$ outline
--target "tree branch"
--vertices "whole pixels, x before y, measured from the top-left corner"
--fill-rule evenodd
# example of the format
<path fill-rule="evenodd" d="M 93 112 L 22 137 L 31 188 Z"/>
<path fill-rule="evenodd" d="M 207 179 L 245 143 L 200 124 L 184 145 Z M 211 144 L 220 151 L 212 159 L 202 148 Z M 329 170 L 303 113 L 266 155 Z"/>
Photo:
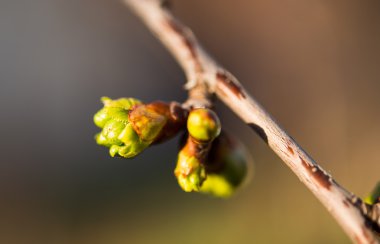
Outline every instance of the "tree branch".
<path fill-rule="evenodd" d="M 372 231 L 379 224 L 367 214 L 376 210 L 372 206 L 364 204 L 362 200 L 346 190 L 341 186 L 323 169 L 295 142 L 247 92 L 235 77 L 217 63 L 201 46 L 190 29 L 176 19 L 166 5 L 157 0 L 124 0 L 144 22 L 147 26 L 166 47 L 176 59 L 183 69 L 188 80 L 186 86 L 190 95 L 188 102 L 192 106 L 206 106 L 203 99 L 213 93 L 235 112 L 246 124 L 250 126 L 285 163 L 322 203 L 354 242 L 361 243 L 378 243 Z M 375 216 L 379 216 L 378 212 Z"/>

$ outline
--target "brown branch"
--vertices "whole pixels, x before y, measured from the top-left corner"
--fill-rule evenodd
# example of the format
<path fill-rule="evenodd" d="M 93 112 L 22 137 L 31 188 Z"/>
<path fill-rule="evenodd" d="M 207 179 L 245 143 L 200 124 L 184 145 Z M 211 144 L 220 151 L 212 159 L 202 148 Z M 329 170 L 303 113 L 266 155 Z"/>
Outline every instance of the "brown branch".
<path fill-rule="evenodd" d="M 369 205 L 363 204 L 362 200 L 346 190 L 341 186 L 306 153 L 271 117 L 246 91 L 235 77 L 215 62 L 201 46 L 190 29 L 178 21 L 167 7 L 158 0 L 124 0 L 136 13 L 171 53 L 182 67 L 188 80 L 186 87 L 193 94 L 190 100 L 192 105 L 196 104 L 199 93 L 193 90 L 201 88 L 201 98 L 213 93 L 235 112 L 244 122 L 257 132 L 268 145 L 313 193 L 328 210 L 352 240 L 357 243 L 378 243 L 372 231 L 372 226 L 377 224 L 369 218 L 368 212 L 373 210 Z M 198 106 L 202 106 L 202 101 Z"/>

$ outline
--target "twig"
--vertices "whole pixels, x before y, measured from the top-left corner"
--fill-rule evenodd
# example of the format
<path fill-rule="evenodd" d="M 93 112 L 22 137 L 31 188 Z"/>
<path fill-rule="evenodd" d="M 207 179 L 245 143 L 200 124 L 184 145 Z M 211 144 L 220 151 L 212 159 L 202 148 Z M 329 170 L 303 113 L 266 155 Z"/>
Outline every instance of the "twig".
<path fill-rule="evenodd" d="M 167 7 L 160 0 L 124 0 L 136 13 L 156 36 L 166 47 L 181 65 L 188 79 L 186 86 L 192 96 L 190 100 L 191 105 L 196 103 L 197 97 L 195 89 L 201 85 L 203 93 L 206 87 L 209 94 L 214 94 L 228 106 L 248 125 L 253 129 L 315 195 L 329 211 L 351 239 L 357 243 L 378 243 L 372 229 L 376 222 L 366 215 L 371 210 L 370 206 L 363 203 L 361 199 L 346 190 L 341 186 L 306 153 L 271 117 L 245 90 L 235 77 L 215 62 L 201 46 L 190 29 L 178 21 Z"/>

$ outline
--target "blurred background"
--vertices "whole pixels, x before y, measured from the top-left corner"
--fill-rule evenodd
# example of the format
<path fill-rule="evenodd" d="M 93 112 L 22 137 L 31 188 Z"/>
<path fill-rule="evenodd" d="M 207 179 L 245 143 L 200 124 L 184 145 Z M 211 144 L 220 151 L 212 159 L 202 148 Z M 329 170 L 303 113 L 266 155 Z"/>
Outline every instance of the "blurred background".
<path fill-rule="evenodd" d="M 93 138 L 98 129 L 93 125 L 92 116 L 101 106 L 99 98 L 106 95 L 113 98 L 132 96 L 148 101 L 160 99 L 183 101 L 187 97 L 182 88 L 185 78 L 179 67 L 167 52 L 120 0 L 0 0 L 0 243 L 77 244 L 166 243 L 348 243 L 348 239 L 325 209 L 271 150 L 247 127 L 219 102 L 218 107 L 224 128 L 232 131 L 247 145 L 255 160 L 253 180 L 232 199 L 220 200 L 197 194 L 188 194 L 181 191 L 172 172 L 176 163 L 177 140 L 153 147 L 133 160 L 111 159 L 106 149 L 96 145 Z M 312 156 L 342 184 L 360 196 L 366 196 L 380 179 L 380 81 L 380 1 L 270 0 L 242 1 L 213 0 L 207 1 L 197 0 L 187 1 L 173 0 L 174 12 L 192 28 L 207 49 L 245 85 L 249 91 Z"/>

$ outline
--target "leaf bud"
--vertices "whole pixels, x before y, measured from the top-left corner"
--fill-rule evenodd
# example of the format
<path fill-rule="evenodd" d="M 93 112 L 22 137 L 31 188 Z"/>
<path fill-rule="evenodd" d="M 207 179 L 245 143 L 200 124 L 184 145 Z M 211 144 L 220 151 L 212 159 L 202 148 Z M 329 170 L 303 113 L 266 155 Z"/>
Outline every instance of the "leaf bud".
<path fill-rule="evenodd" d="M 141 152 L 151 144 L 168 139 L 175 135 L 178 131 L 184 127 L 185 112 L 180 106 L 175 103 L 153 102 L 149 104 L 144 104 L 138 100 L 133 98 L 122 98 L 114 100 L 103 96 L 102 101 L 105 106 L 94 115 L 94 123 L 103 130 L 95 136 L 97 143 L 110 148 L 109 152 L 112 157 L 117 156 L 128 158 L 134 157 Z M 176 107 L 174 115 L 172 107 Z"/>

